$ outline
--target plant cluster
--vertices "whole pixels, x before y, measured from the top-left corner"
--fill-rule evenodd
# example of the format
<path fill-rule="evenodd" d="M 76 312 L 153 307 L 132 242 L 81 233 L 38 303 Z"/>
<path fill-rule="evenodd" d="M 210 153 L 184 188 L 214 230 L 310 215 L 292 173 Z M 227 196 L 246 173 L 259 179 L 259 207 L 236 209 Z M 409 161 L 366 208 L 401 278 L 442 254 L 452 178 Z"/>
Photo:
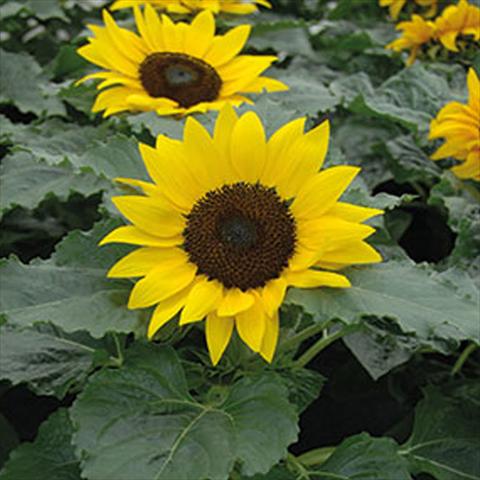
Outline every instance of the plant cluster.
<path fill-rule="evenodd" d="M 0 0 L 0 226 L 0 480 L 479 480 L 480 274 L 480 6 L 474 0 L 114 0 Z"/>

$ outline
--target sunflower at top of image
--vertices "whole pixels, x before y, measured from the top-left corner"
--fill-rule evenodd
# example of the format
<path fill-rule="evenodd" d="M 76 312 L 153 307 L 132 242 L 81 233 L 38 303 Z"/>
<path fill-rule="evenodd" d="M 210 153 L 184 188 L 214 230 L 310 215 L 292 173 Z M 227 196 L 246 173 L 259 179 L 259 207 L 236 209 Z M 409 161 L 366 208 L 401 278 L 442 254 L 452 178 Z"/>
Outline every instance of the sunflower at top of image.
<path fill-rule="evenodd" d="M 159 135 L 155 148 L 140 143 L 140 152 L 153 183 L 132 179 L 116 179 L 141 190 L 144 194 L 113 197 L 113 202 L 131 225 L 118 227 L 99 243 L 126 243 L 141 246 L 117 262 L 107 274 L 114 278 L 141 277 L 131 291 L 128 307 L 134 309 L 155 306 L 147 332 L 150 339 L 167 322 L 180 312 L 179 325 L 206 320 L 205 329 L 207 345 L 213 365 L 218 362 L 230 340 L 234 327 L 242 341 L 269 362 L 273 359 L 279 333 L 279 310 L 289 286 L 304 288 L 326 287 L 345 288 L 351 286 L 348 277 L 336 271 L 353 264 L 367 264 L 381 261 L 381 255 L 364 240 L 376 230 L 362 222 L 383 211 L 339 201 L 341 196 L 361 169 L 353 166 L 334 166 L 320 171 L 328 148 L 329 126 L 328 120 L 305 133 L 305 118 L 299 118 L 284 125 L 267 140 L 261 120 L 252 110 L 239 117 L 231 106 L 227 105 L 218 116 L 212 136 L 194 117 L 187 117 L 182 141 Z"/>
<path fill-rule="evenodd" d="M 217 14 L 221 12 L 233 14 L 250 14 L 258 11 L 258 5 L 271 9 L 270 3 L 266 0 L 177 0 L 116 0 L 110 8 L 112 11 L 136 6 L 149 4 L 156 8 L 165 10 L 170 13 L 186 14 L 200 10 L 209 10 L 213 13 Z"/>
<path fill-rule="evenodd" d="M 156 111 L 159 115 L 184 114 L 220 109 L 226 102 L 238 106 L 244 102 L 253 103 L 243 94 L 279 91 L 289 89 L 283 82 L 260 75 L 278 58 L 265 55 L 239 55 L 248 38 L 252 27 L 248 25 L 241 25 L 232 29 L 223 35 L 215 35 L 215 22 L 212 13 L 206 10 L 198 14 L 190 24 L 182 22 L 175 23 L 166 15 L 158 16 L 153 8 L 148 4 L 142 12 L 138 6 L 133 9 L 139 35 L 118 26 L 107 11 L 103 11 L 104 26 L 88 25 L 95 36 L 88 39 L 89 43 L 79 48 L 78 54 L 106 70 L 82 77 L 79 83 L 92 79 L 103 80 L 97 87 L 100 91 L 92 108 L 93 112 L 104 111 L 104 117 L 123 111 Z"/>
<path fill-rule="evenodd" d="M 379 5 L 382 7 L 389 7 L 389 14 L 392 19 L 396 21 L 400 14 L 400 13 L 405 6 L 409 0 L 379 0 Z M 435 15 L 438 9 L 438 0 L 415 0 L 415 4 L 422 7 L 428 9 L 422 14 L 426 17 L 431 17 Z"/>
<path fill-rule="evenodd" d="M 432 121 L 430 128 L 430 139 L 445 138 L 445 143 L 430 157 L 435 160 L 452 157 L 462 162 L 451 168 L 452 172 L 461 179 L 472 179 L 480 181 L 480 80 L 472 67 L 468 72 L 467 81 L 469 96 L 468 103 L 451 102 L 443 107 Z"/>

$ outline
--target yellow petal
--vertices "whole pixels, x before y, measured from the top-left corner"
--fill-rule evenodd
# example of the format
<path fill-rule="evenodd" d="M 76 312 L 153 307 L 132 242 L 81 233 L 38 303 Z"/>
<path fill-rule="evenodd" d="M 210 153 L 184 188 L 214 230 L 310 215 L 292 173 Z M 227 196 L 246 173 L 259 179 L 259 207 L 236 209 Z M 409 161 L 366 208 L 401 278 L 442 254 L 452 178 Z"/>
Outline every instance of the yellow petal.
<path fill-rule="evenodd" d="M 261 296 L 263 301 L 266 312 L 269 317 L 272 317 L 279 308 L 285 296 L 287 286 L 287 282 L 283 278 L 279 278 L 274 280 L 269 281 L 263 288 L 261 292 Z"/>
<path fill-rule="evenodd" d="M 151 271 L 158 266 L 177 265 L 185 262 L 185 255 L 182 250 L 175 248 L 166 248 L 144 247 L 136 250 L 128 254 L 117 262 L 109 271 L 107 275 L 110 278 L 116 278 L 135 277 L 147 275 Z"/>
<path fill-rule="evenodd" d="M 225 291 L 224 293 L 224 297 L 218 308 L 217 313 L 220 316 L 234 316 L 239 313 L 248 309 L 253 305 L 254 301 L 254 295 L 250 292 L 243 292 L 237 288 L 233 288 Z"/>
<path fill-rule="evenodd" d="M 374 216 L 380 215 L 384 213 L 383 210 L 359 206 L 347 203 L 338 202 L 328 211 L 328 215 L 341 217 L 344 220 L 351 222 L 362 222 Z"/>
<path fill-rule="evenodd" d="M 281 187 L 278 183 L 277 179 L 282 176 L 282 173 L 290 167 L 287 162 L 291 159 L 286 154 L 297 139 L 303 135 L 306 117 L 302 117 L 287 123 L 276 131 L 269 140 L 267 146 L 267 156 L 266 165 L 261 177 L 261 182 L 268 186 L 276 186 L 280 194 L 284 197 Z"/>
<path fill-rule="evenodd" d="M 358 167 L 348 166 L 336 166 L 325 170 L 312 177 L 300 190 L 291 206 L 291 210 L 296 218 L 301 218 L 318 217 L 331 208 L 349 185 L 360 170 Z"/>
<path fill-rule="evenodd" d="M 233 130 L 238 120 L 238 116 L 232 106 L 227 103 L 220 111 L 215 124 L 214 135 L 213 139 L 216 146 L 221 155 L 227 159 L 229 159 L 230 153 L 229 149 Z"/>
<path fill-rule="evenodd" d="M 197 15 L 187 30 L 185 41 L 185 50 L 190 55 L 198 58 L 202 58 L 212 43 L 215 32 L 215 21 L 211 12 L 205 10 Z"/>
<path fill-rule="evenodd" d="M 254 183 L 258 181 L 263 171 L 266 159 L 266 142 L 264 129 L 260 119 L 254 112 L 247 112 L 237 122 L 233 130 L 231 144 L 231 157 L 234 168 L 238 174 L 240 179 L 247 182 Z"/>
<path fill-rule="evenodd" d="M 232 317 L 220 317 L 212 312 L 207 316 L 205 328 L 207 344 L 213 366 L 216 365 L 219 361 L 225 350 L 230 340 L 234 325 L 234 321 Z"/>
<path fill-rule="evenodd" d="M 188 117 L 185 124 L 184 135 L 184 141 L 185 155 L 189 163 L 189 169 L 195 178 L 206 192 L 223 184 L 225 167 L 226 162 L 221 161 L 219 153 L 208 131 L 196 120 L 192 117 Z"/>
<path fill-rule="evenodd" d="M 170 320 L 184 307 L 190 290 L 190 286 L 162 301 L 157 305 L 150 320 L 147 335 L 150 340 L 160 328 Z"/>
<path fill-rule="evenodd" d="M 265 331 L 261 347 L 259 353 L 267 362 L 271 363 L 274 356 L 278 340 L 279 332 L 279 321 L 278 312 L 274 312 L 276 313 L 271 317 L 267 317 L 265 323 Z"/>
<path fill-rule="evenodd" d="M 341 288 L 346 288 L 351 286 L 349 280 L 343 275 L 335 273 L 316 270 L 304 270 L 306 271 L 294 272 L 286 272 L 286 279 L 290 285 L 301 288 L 314 288 L 322 286 Z"/>
<path fill-rule="evenodd" d="M 224 35 L 215 37 L 211 46 L 204 58 L 206 62 L 215 67 L 223 64 L 229 61 L 239 53 L 245 44 L 250 34 L 251 29 L 251 25 L 241 25 L 230 30 Z"/>
<path fill-rule="evenodd" d="M 469 94 L 469 105 L 475 109 L 480 110 L 480 80 L 473 68 L 470 68 L 468 74 L 467 78 L 467 82 Z"/>
<path fill-rule="evenodd" d="M 283 154 L 287 157 L 282 163 L 288 167 L 281 171 L 281 175 L 278 180 L 279 190 L 282 196 L 289 198 L 297 194 L 302 187 L 322 166 L 327 152 L 330 132 L 329 122 L 325 121 L 315 128 L 297 138 L 292 147 Z"/>
<path fill-rule="evenodd" d="M 323 261 L 342 264 L 357 264 L 376 263 L 382 261 L 382 257 L 373 247 L 362 241 L 356 241 L 343 245 L 342 247 L 335 250 L 324 252 L 319 259 L 319 261 Z"/>
<path fill-rule="evenodd" d="M 148 233 L 155 232 L 155 236 L 170 237 L 181 234 L 184 227 L 185 221 L 180 214 L 165 204 L 158 198 L 153 198 L 138 196 L 123 196 L 111 198 L 113 202 L 123 215 L 140 229 Z"/>
<path fill-rule="evenodd" d="M 171 237 L 157 237 L 144 232 L 136 227 L 128 225 L 130 226 L 122 226 L 117 228 L 105 236 L 99 243 L 100 246 L 110 243 L 122 243 L 154 247 L 171 247 L 179 245 L 183 243 L 183 237 L 179 235 Z"/>
<path fill-rule="evenodd" d="M 137 282 L 131 292 L 128 305 L 129 309 L 142 308 L 150 306 L 168 298 L 186 287 L 193 282 L 196 273 L 197 267 L 187 261 L 183 264 L 168 268 L 158 267 L 148 273 L 146 277 Z"/>
<path fill-rule="evenodd" d="M 186 305 L 182 312 L 179 324 L 182 325 L 202 320 L 205 316 L 214 310 L 218 305 L 222 298 L 223 286 L 215 280 L 211 281 L 205 277 L 196 284 L 192 289 L 188 297 Z"/>
<path fill-rule="evenodd" d="M 236 315 L 235 320 L 236 329 L 240 337 L 253 351 L 258 352 L 260 351 L 265 333 L 267 316 L 262 306 L 261 300 L 257 299 L 251 308 Z"/>

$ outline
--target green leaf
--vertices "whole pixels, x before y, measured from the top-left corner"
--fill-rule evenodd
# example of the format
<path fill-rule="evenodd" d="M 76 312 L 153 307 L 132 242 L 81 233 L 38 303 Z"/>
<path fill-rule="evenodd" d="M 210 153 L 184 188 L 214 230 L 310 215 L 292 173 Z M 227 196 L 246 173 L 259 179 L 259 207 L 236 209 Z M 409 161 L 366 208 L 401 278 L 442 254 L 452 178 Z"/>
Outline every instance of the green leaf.
<path fill-rule="evenodd" d="M 394 174 L 396 180 L 400 183 L 410 182 L 434 178 L 438 178 L 442 172 L 435 162 L 433 162 L 425 152 L 417 146 L 415 141 L 412 135 L 405 135 L 389 141 L 386 144 L 387 154 L 390 158 L 391 169 Z"/>
<path fill-rule="evenodd" d="M 466 383 L 452 391 L 443 392 L 431 386 L 425 390 L 425 398 L 417 405 L 415 413 L 415 420 L 411 437 L 402 448 L 402 452 L 410 462 L 415 472 L 422 472 L 431 474 L 438 480 L 478 480 L 480 476 L 480 440 L 478 434 L 478 420 L 480 416 L 480 405 L 478 401 L 480 393 L 479 382 Z"/>
<path fill-rule="evenodd" d="M 363 73 L 343 78 L 332 83 L 330 88 L 335 95 L 344 98 L 344 102 L 349 108 L 358 113 L 377 117 L 399 123 L 413 131 L 419 131 L 424 133 L 428 130 L 430 121 L 447 102 L 461 98 L 459 92 L 454 92 L 445 78 L 429 70 L 418 63 L 390 78 L 377 88 L 374 88 L 368 76 Z"/>
<path fill-rule="evenodd" d="M 39 322 L 51 322 L 67 332 L 85 330 L 98 339 L 109 331 L 132 332 L 138 324 L 139 313 L 127 310 L 126 306 L 130 282 L 107 279 L 103 268 L 64 266 L 57 266 L 48 261 L 25 265 L 13 258 L 0 261 L 0 282 L 2 286 L 0 294 L 0 310 L 10 323 L 22 326 L 31 326 Z"/>
<path fill-rule="evenodd" d="M 0 480 L 80 480 L 80 474 L 79 463 L 75 457 L 73 448 L 71 444 L 72 426 L 66 410 L 60 409 L 49 417 L 41 426 L 37 437 L 33 443 L 24 443 L 14 450 L 4 468 L 0 473 Z"/>
<path fill-rule="evenodd" d="M 286 447 L 296 438 L 296 417 L 285 398 L 285 391 L 273 375 L 242 379 L 234 385 L 224 403 L 220 405 L 203 404 L 198 402 L 189 394 L 183 370 L 173 350 L 153 345 L 136 344 L 126 352 L 125 363 L 120 369 L 102 371 L 94 375 L 73 406 L 72 415 L 77 430 L 74 441 L 83 460 L 83 475 L 91 480 L 143 478 L 141 480 L 182 480 L 227 479 L 236 459 L 242 462 L 244 471 L 250 474 L 266 471 L 286 453 Z"/>
<path fill-rule="evenodd" d="M 408 361 L 416 349 L 418 349 L 418 343 L 412 335 L 407 335 L 392 328 L 390 330 L 386 329 L 377 328 L 369 323 L 365 323 L 361 331 L 353 333 L 343 338 L 343 341 L 374 380 L 376 380 L 384 375 L 394 368 Z"/>
<path fill-rule="evenodd" d="M 39 115 L 45 112 L 51 114 L 58 114 L 63 115 L 65 111 L 63 104 L 59 99 L 49 93 L 46 80 L 42 76 L 42 70 L 34 58 L 25 53 L 11 53 L 0 49 L 0 62 L 2 66 L 0 70 L 0 103 L 12 103 L 16 105 L 21 112 L 32 112 Z"/>
<path fill-rule="evenodd" d="M 337 447 L 332 455 L 315 472 L 314 478 L 322 479 L 333 478 L 344 480 L 411 480 L 407 467 L 407 462 L 398 453 L 398 445 L 390 438 L 372 438 L 366 432 L 346 439 Z"/>
<path fill-rule="evenodd" d="M 0 328 L 0 347 L 2 354 L 2 361 L 0 365 L 0 379 L 7 379 L 14 385 L 25 382 L 37 393 L 41 395 L 54 395 L 62 398 L 67 392 L 70 386 L 84 377 L 91 367 L 94 357 L 95 349 L 72 336 L 67 336 L 59 330 L 49 325 L 44 325 L 40 328 L 20 329 L 10 325 L 6 325 Z"/>
<path fill-rule="evenodd" d="M 110 183 L 97 177 L 89 172 L 75 173 L 71 165 L 66 161 L 54 166 L 48 164 L 42 160 L 38 160 L 28 152 L 18 152 L 4 158 L 0 167 L 0 181 L 2 185 L 0 192 L 0 211 L 6 211 L 15 206 L 19 206 L 30 209 L 34 208 L 49 195 L 54 195 L 65 201 L 72 193 L 76 192 L 87 196 L 112 187 Z"/>
<path fill-rule="evenodd" d="M 83 156 L 88 148 L 98 145 L 98 141 L 105 139 L 110 135 L 106 124 L 98 127 L 82 126 L 82 127 L 64 122 L 58 119 L 50 119 L 38 125 L 27 125 L 13 124 L 6 119 L 2 119 L 2 131 L 12 144 L 22 150 L 28 151 L 35 157 L 43 160 L 52 165 L 57 165 L 67 159 L 74 165 L 79 157 Z"/>
<path fill-rule="evenodd" d="M 68 19 L 65 15 L 58 1 L 59 0 L 27 0 L 26 4 L 26 8 L 32 12 L 36 17 L 42 20 L 47 20 L 52 18 L 56 18 L 68 22 Z"/>
<path fill-rule="evenodd" d="M 426 266 L 417 266 L 407 261 L 391 261 L 384 264 L 363 268 L 353 268 L 346 272 L 353 287 L 346 289 L 292 289 L 287 296 L 286 302 L 299 305 L 320 320 L 338 318 L 349 323 L 355 322 L 367 315 L 392 319 L 398 323 L 402 331 L 406 333 L 412 332 L 423 341 L 432 342 L 438 339 L 457 342 L 467 339 L 479 342 L 478 317 L 479 298 L 478 292 L 473 296 L 464 294 L 464 289 L 470 292 L 475 291 L 472 280 L 465 276 L 452 282 L 448 281 L 449 273 L 438 274 Z"/>

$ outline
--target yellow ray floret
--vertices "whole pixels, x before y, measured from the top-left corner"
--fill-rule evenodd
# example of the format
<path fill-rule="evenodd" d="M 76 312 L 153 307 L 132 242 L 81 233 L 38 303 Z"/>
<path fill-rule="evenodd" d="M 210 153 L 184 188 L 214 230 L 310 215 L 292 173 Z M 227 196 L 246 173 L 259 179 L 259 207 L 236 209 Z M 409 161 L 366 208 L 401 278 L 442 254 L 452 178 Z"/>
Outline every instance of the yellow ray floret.
<path fill-rule="evenodd" d="M 208 10 L 216 14 L 222 12 L 234 14 L 249 14 L 258 11 L 258 5 L 271 8 L 270 3 L 266 0 L 174 0 L 117 0 L 110 6 L 111 10 L 116 10 L 148 4 L 156 8 L 165 10 L 170 13 L 187 14 L 191 12 L 202 10 Z"/>
<path fill-rule="evenodd" d="M 434 38 L 435 32 L 434 22 L 423 19 L 420 15 L 412 15 L 411 21 L 408 21 L 399 23 L 396 28 L 402 31 L 402 36 L 386 46 L 386 48 L 399 52 L 409 48 L 410 54 L 407 60 L 407 65 L 413 64 L 422 45 L 427 43 Z"/>
<path fill-rule="evenodd" d="M 326 121 L 308 132 L 304 131 L 305 117 L 286 124 L 267 139 L 260 117 L 250 111 L 239 118 L 231 106 L 227 105 L 219 113 L 212 136 L 194 117 L 187 118 L 182 142 L 159 135 L 155 147 L 141 144 L 139 148 L 152 183 L 129 179 L 120 179 L 142 189 L 145 194 L 115 197 L 114 203 L 131 225 L 116 228 L 104 238 L 100 244 L 115 242 L 133 244 L 141 247 L 119 260 L 109 271 L 109 277 L 139 277 L 131 293 L 128 306 L 133 309 L 155 306 L 148 329 L 150 339 L 167 322 L 178 314 L 180 326 L 206 319 L 205 328 L 207 345 L 214 365 L 220 360 L 234 330 L 247 345 L 269 362 L 273 359 L 279 333 L 278 311 L 289 286 L 301 288 L 348 288 L 351 284 L 345 275 L 336 271 L 353 264 L 366 264 L 382 261 L 379 253 L 365 242 L 375 229 L 362 223 L 382 211 L 342 202 L 340 198 L 360 170 L 355 166 L 337 166 L 321 170 L 329 143 L 329 125 Z"/>
<path fill-rule="evenodd" d="M 430 139 L 445 138 L 445 143 L 430 157 L 435 160 L 452 157 L 463 162 L 451 170 L 460 178 L 470 178 L 480 181 L 480 81 L 475 71 L 472 67 L 468 72 L 467 81 L 469 96 L 468 103 L 450 102 L 440 110 L 436 118 L 432 120 L 430 128 Z"/>
<path fill-rule="evenodd" d="M 287 90 L 288 87 L 281 82 L 261 75 L 277 58 L 273 56 L 239 55 L 248 38 L 251 27 L 245 24 L 232 29 L 223 35 L 215 35 L 215 22 L 212 13 L 207 10 L 198 14 L 190 24 L 182 22 L 174 23 L 166 14 L 159 17 L 151 5 L 147 5 L 143 12 L 136 6 L 134 11 L 138 34 L 119 27 L 107 11 L 103 11 L 104 26 L 89 26 L 94 35 L 88 39 L 89 43 L 77 50 L 80 55 L 105 70 L 85 76 L 80 82 L 92 79 L 102 80 L 98 87 L 100 91 L 93 107 L 94 112 L 103 111 L 105 116 L 124 111 L 156 111 L 159 115 L 186 114 L 220 108 L 226 103 L 237 105 L 250 101 L 244 94 Z"/>
<path fill-rule="evenodd" d="M 379 5 L 382 7 L 389 7 L 389 14 L 392 19 L 396 21 L 399 16 L 401 11 L 407 3 L 407 0 L 379 0 Z M 437 11 L 438 7 L 438 0 L 415 0 L 415 3 L 421 7 L 428 8 L 422 15 L 426 17 L 431 17 L 435 15 Z"/>
<path fill-rule="evenodd" d="M 453 52 L 459 52 L 457 41 L 459 36 L 470 38 L 475 42 L 480 41 L 480 8 L 473 4 L 469 4 L 467 0 L 459 0 L 458 5 L 451 5 L 444 10 L 441 15 L 433 21 L 427 21 L 417 15 L 412 15 L 411 20 L 406 22 L 400 22 L 396 28 L 402 31 L 402 36 L 385 47 L 397 51 L 410 50 L 410 54 L 406 65 L 411 65 L 415 60 L 420 49 L 424 45 L 430 42 L 435 42 L 439 43 L 446 49 Z"/>

